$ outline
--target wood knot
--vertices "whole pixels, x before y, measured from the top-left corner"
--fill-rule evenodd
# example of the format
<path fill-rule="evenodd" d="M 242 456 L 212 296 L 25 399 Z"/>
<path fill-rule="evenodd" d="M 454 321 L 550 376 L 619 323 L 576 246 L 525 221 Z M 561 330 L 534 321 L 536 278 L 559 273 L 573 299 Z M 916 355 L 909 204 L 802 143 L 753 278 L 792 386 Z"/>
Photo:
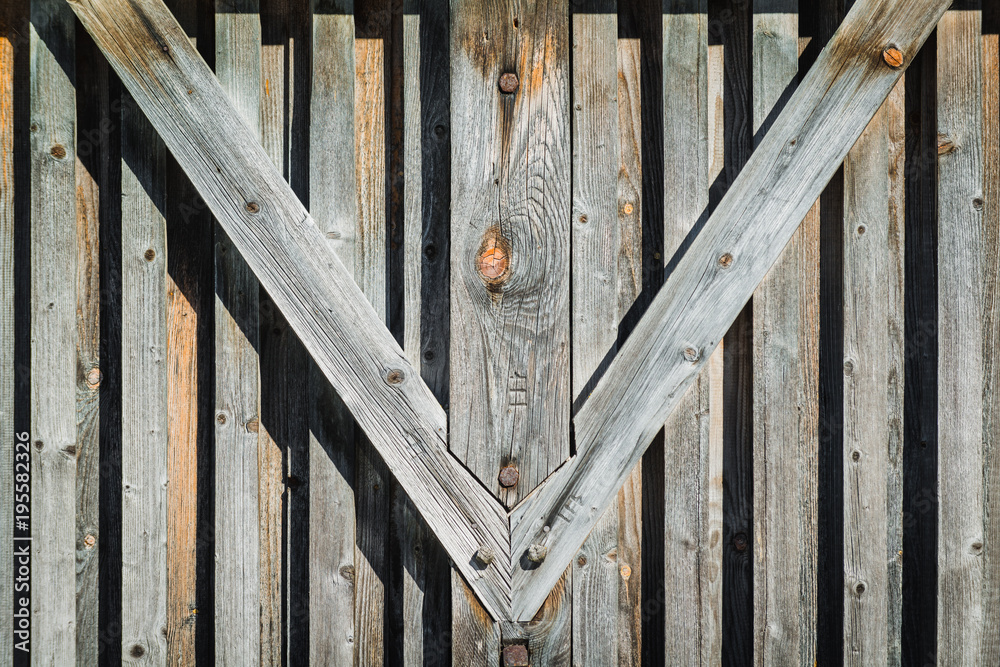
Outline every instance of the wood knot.
<path fill-rule="evenodd" d="M 260 209 L 259 205 L 255 202 L 248 202 L 245 207 L 248 212 L 252 214 L 258 213 Z"/>
<path fill-rule="evenodd" d="M 888 66 L 894 69 L 900 68 L 903 64 L 903 56 L 900 50 L 894 46 L 888 46 L 883 52 L 883 60 Z"/>
<path fill-rule="evenodd" d="M 88 550 L 93 548 L 96 543 L 96 538 L 92 535 L 88 535 L 83 539 L 84 547 Z"/>
<path fill-rule="evenodd" d="M 937 151 L 939 156 L 949 154 L 955 151 L 956 147 L 953 140 L 945 134 L 938 134 L 938 141 L 937 145 L 938 147 Z"/>
<path fill-rule="evenodd" d="M 732 541 L 733 548 L 738 552 L 741 553 L 745 552 L 749 545 L 749 542 L 747 534 L 743 532 L 739 532 L 734 535 Z"/>
<path fill-rule="evenodd" d="M 631 569 L 629 565 L 622 565 L 620 569 L 620 574 L 624 580 L 628 581 L 632 573 Z"/>
<path fill-rule="evenodd" d="M 66 148 L 60 144 L 56 144 L 51 147 L 50 151 L 50 155 L 55 158 L 60 160 L 64 159 L 67 155 Z"/>
<path fill-rule="evenodd" d="M 731 253 L 726 253 L 719 257 L 718 263 L 720 267 L 724 268 L 728 268 L 732 265 L 733 261 L 733 257 Z"/>
<path fill-rule="evenodd" d="M 685 360 L 691 363 L 697 362 L 700 358 L 700 352 L 696 348 L 692 347 L 688 347 L 684 349 L 683 355 Z"/>
<path fill-rule="evenodd" d="M 151 248 L 146 250 L 144 254 L 144 258 L 147 262 L 151 262 L 155 259 L 156 255 L 155 251 Z"/>
<path fill-rule="evenodd" d="M 386 383 L 390 385 L 398 385 L 402 383 L 405 378 L 405 375 L 402 370 L 398 369 L 392 369 L 386 374 L 385 379 Z"/>
<path fill-rule="evenodd" d="M 495 292 L 507 279 L 510 272 L 510 265 L 511 249 L 509 241 L 501 235 L 498 228 L 494 226 L 485 233 L 477 254 L 477 269 L 488 289 Z"/>
<path fill-rule="evenodd" d="M 98 387 L 102 379 L 102 374 L 98 367 L 93 367 L 88 371 L 86 379 L 89 388 L 94 389 Z"/>
<path fill-rule="evenodd" d="M 503 93 L 510 94 L 516 92 L 519 82 L 517 75 L 511 72 L 507 72 L 502 74 L 499 80 L 499 88 Z"/>

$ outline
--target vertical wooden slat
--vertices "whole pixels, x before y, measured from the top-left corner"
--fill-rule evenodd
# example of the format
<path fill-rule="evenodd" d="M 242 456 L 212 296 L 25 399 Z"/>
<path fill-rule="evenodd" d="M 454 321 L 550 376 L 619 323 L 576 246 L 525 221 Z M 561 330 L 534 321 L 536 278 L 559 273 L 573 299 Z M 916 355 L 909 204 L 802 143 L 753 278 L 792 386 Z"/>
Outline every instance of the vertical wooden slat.
<path fill-rule="evenodd" d="M 592 377 L 599 372 L 606 355 L 617 346 L 619 316 L 617 262 L 621 241 L 618 207 L 619 142 L 617 91 L 617 16 L 614 2 L 574 2 L 572 18 L 572 144 L 573 148 L 572 237 L 572 389 L 574 401 L 585 397 Z M 572 613 L 573 659 L 582 664 L 619 664 L 618 641 L 619 574 L 618 569 L 619 512 L 617 504 L 606 510 L 575 557 L 572 569 Z"/>
<path fill-rule="evenodd" d="M 450 153 L 449 130 L 450 84 L 448 70 L 448 4 L 446 0 L 407 0 L 403 7 L 403 108 L 404 284 L 404 351 L 442 405 L 448 404 L 449 294 L 449 233 Z M 401 501 L 399 510 L 405 531 L 400 535 L 403 575 L 404 666 L 433 667 L 451 665 L 451 576 L 447 558 L 439 543 L 408 500 Z"/>
<path fill-rule="evenodd" d="M 353 269 L 356 282 L 377 313 L 385 320 L 387 313 L 387 261 L 386 137 L 385 14 L 374 10 L 382 7 L 379 3 L 374 3 L 359 20 L 358 35 L 355 41 L 354 151 L 357 187 Z M 387 574 L 387 528 L 391 516 L 389 490 L 392 479 L 384 463 L 364 434 L 356 429 L 355 472 L 355 492 L 357 507 L 357 547 L 355 557 L 355 643 L 357 663 L 377 667 L 384 664 L 384 638 Z"/>
<path fill-rule="evenodd" d="M 721 431 L 712 424 L 721 424 L 721 411 L 715 411 L 722 388 L 721 361 L 723 352 L 720 348 L 665 424 L 664 453 L 667 476 L 665 483 L 665 587 L 670 597 L 666 619 L 666 664 L 715 664 L 721 656 L 721 474 L 713 475 L 713 468 L 721 465 Z M 664 259 L 666 263 L 682 248 L 690 231 L 707 218 L 709 177 L 708 10 L 706 0 L 665 2 L 663 22 L 664 56 L 664 198 L 669 203 L 664 212 Z"/>
<path fill-rule="evenodd" d="M 34 0 L 31 5 L 30 67 L 31 71 L 31 308 L 31 436 L 33 441 L 31 468 L 32 496 L 32 645 L 35 660 L 42 664 L 75 659 L 75 586 L 76 425 L 76 280 L 75 115 L 74 18 L 68 6 L 53 0 Z"/>
<path fill-rule="evenodd" d="M 98 609 L 99 601 L 98 557 L 100 464 L 99 435 L 100 414 L 99 393 L 102 376 L 100 361 L 100 306 L 99 245 L 100 191 L 104 168 L 101 146 L 104 140 L 100 125 L 110 120 L 99 112 L 106 104 L 108 67 L 89 37 L 77 42 L 77 64 L 84 63 L 84 68 L 78 67 L 77 89 L 80 99 L 89 106 L 78 110 L 78 130 L 76 176 L 77 200 L 77 378 L 77 492 L 76 525 L 77 588 L 76 633 L 77 661 L 86 665 L 97 662 L 99 643 Z"/>
<path fill-rule="evenodd" d="M 173 159 L 167 156 L 167 242 L 168 252 L 167 285 L 168 449 L 168 504 L 167 579 L 168 585 L 167 618 L 167 647 L 172 665 L 195 665 L 198 623 L 210 623 L 211 613 L 199 615 L 198 546 L 198 506 L 199 496 L 198 459 L 208 457 L 213 420 L 212 409 L 213 400 L 206 395 L 206 377 L 215 374 L 208 359 L 211 335 L 212 237 L 212 219 L 187 177 Z M 197 45 L 199 22 L 197 0 L 172 0 L 166 3 L 193 44 Z M 201 488 L 201 496 L 207 495 L 207 489 Z"/>
<path fill-rule="evenodd" d="M 215 343 L 216 361 L 215 390 L 215 452 L 216 456 L 215 521 L 215 632 L 216 660 L 221 663 L 251 665 L 260 664 L 259 524 L 258 453 L 261 438 L 260 422 L 258 282 L 220 225 L 215 225 Z M 221 84 L 250 128 L 260 134 L 261 120 L 261 31 L 258 0 L 216 0 L 216 72 Z"/>
<path fill-rule="evenodd" d="M 18 18 L 19 2 L 5 2 L 0 12 L 0 461 L 11 463 L 0 465 L 0 491 L 8 500 L 0 520 L 0 580 L 13 583 L 13 508 L 11 503 L 15 497 L 14 456 L 14 401 L 15 383 L 14 330 L 14 231 L 15 219 L 14 196 L 14 91 L 15 51 L 19 35 L 14 28 Z M 0 662 L 10 664 L 12 660 L 13 622 L 13 586 L 5 586 L 0 595 Z"/>
<path fill-rule="evenodd" d="M 564 0 L 538 4 L 507 0 L 485 3 L 458 1 L 452 2 L 451 69 L 453 122 L 452 227 L 451 321 L 452 325 L 450 449 L 510 507 L 535 487 L 569 455 L 569 220 L 570 216 L 568 3 Z M 511 488 L 501 487 L 497 478 L 501 466 L 516 464 L 520 480 Z M 520 78 L 516 92 L 502 93 L 497 82 L 505 72 Z"/>
<path fill-rule="evenodd" d="M 617 266 L 618 320 L 625 320 L 642 288 L 643 235 L 642 166 L 642 105 L 641 101 L 642 41 L 633 35 L 617 40 L 617 102 L 619 161 L 617 188 L 618 245 L 615 260 Z M 642 510 L 643 501 L 642 468 L 640 463 L 625 483 L 618 496 L 617 570 L 621 580 L 618 586 L 617 626 L 618 664 L 624 667 L 639 667 L 642 657 L 642 630 L 644 617 L 649 623 L 656 622 L 644 613 L 642 605 L 642 535 L 643 531 Z"/>
<path fill-rule="evenodd" d="M 355 534 L 354 449 L 355 429 L 353 420 L 322 374 L 310 363 L 309 536 L 309 608 L 311 618 L 317 619 L 309 635 L 309 657 L 312 664 L 353 664 L 355 648 Z M 348 270 L 353 271 L 356 233 L 355 102 L 355 27 L 353 3 L 348 0 L 315 0 L 313 4 L 313 32 L 309 202 L 313 217 Z M 335 619 L 334 623 L 324 623 L 322 619 Z"/>
<path fill-rule="evenodd" d="M 818 400 L 817 368 L 818 316 L 818 218 L 814 207 L 753 296 L 754 342 L 754 554 L 755 664 L 813 664 L 815 655 L 816 596 L 816 516 Z M 756 0 L 754 4 L 753 67 L 755 144 L 762 136 L 794 87 L 798 74 L 798 3 L 794 0 Z"/>
<path fill-rule="evenodd" d="M 122 649 L 124 662 L 135 664 L 166 664 L 167 581 L 166 556 L 167 526 L 167 424 L 166 307 L 165 167 L 166 151 L 153 128 L 129 94 L 123 92 L 122 117 L 122 360 Z"/>
<path fill-rule="evenodd" d="M 983 213 L 982 54 L 980 2 L 973 0 L 958 3 L 944 15 L 938 27 L 937 107 L 939 156 L 938 189 L 938 334 L 939 346 L 938 381 L 939 483 L 937 656 L 939 665 L 978 665 L 979 648 L 984 639 L 984 545 L 983 356 Z"/>
<path fill-rule="evenodd" d="M 899 132 L 903 85 L 901 81 L 851 150 L 844 164 L 843 269 L 843 347 L 844 403 L 843 409 L 844 529 L 844 657 L 847 664 L 899 664 L 899 624 L 901 536 L 901 493 L 900 478 L 902 341 L 901 337 L 902 201 L 897 199 L 901 176 L 899 160 L 902 142 Z"/>
<path fill-rule="evenodd" d="M 987 546 L 985 559 L 984 639 L 979 659 L 980 664 L 1000 664 L 1000 551 L 995 544 L 1000 537 L 1000 262 L 986 261 L 984 265 L 984 399 L 984 473 L 987 519 L 984 542 Z M 1000 256 L 1000 45 L 997 40 L 1000 29 L 1000 4 L 993 2 L 983 8 L 982 29 L 983 67 L 984 220 L 983 257 L 992 258 Z"/>

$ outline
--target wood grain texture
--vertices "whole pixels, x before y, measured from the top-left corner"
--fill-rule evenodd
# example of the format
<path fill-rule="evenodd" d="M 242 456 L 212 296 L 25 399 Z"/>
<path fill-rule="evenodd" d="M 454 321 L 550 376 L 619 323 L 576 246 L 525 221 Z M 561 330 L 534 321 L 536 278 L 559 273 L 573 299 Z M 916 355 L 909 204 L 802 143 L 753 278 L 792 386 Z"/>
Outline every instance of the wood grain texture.
<path fill-rule="evenodd" d="M 670 597 L 666 616 L 665 651 L 667 664 L 690 665 L 715 664 L 721 659 L 721 430 L 712 427 L 721 425 L 721 411 L 712 409 L 722 396 L 721 348 L 664 423 L 665 483 L 665 533 L 664 537 L 665 587 Z M 667 3 L 663 20 L 664 202 L 669 202 L 664 215 L 664 260 L 668 264 L 678 251 L 682 252 L 689 234 L 708 218 L 710 155 L 709 151 L 708 1 Z"/>
<path fill-rule="evenodd" d="M 310 363 L 309 525 L 309 608 L 311 619 L 336 619 L 336 623 L 316 623 L 309 634 L 309 657 L 312 664 L 353 664 L 355 648 L 355 528 L 354 453 L 355 429 L 353 418 L 321 373 Z M 353 2 L 313 2 L 313 30 L 309 202 L 318 227 L 326 234 L 326 243 L 336 252 L 348 269 L 353 271 L 357 229 L 355 149 L 355 63 Z"/>
<path fill-rule="evenodd" d="M 618 307 L 618 320 L 624 320 L 642 289 L 643 234 L 642 107 L 642 47 L 640 39 L 633 37 L 617 39 L 617 64 L 618 68 L 617 105 L 619 148 L 618 194 L 618 245 L 617 249 Z M 634 468 L 618 495 L 618 527 L 616 559 L 619 573 L 616 640 L 619 665 L 623 667 L 639 667 L 642 657 L 643 621 L 656 622 L 644 615 L 642 606 L 643 562 L 642 558 L 643 534 L 642 510 L 643 506 L 642 464 Z M 620 35 L 623 27 L 620 22 L 618 30 Z"/>
<path fill-rule="evenodd" d="M 13 582 L 13 501 L 15 492 L 14 461 L 15 324 L 14 297 L 14 233 L 15 219 L 14 196 L 14 103 L 15 49 L 18 36 L 14 26 L 20 20 L 16 13 L 20 8 L 17 3 L 7 2 L 0 11 L 0 460 L 12 462 L 0 470 L 0 493 L 11 500 L 3 502 L 0 516 L 0 578 L 8 582 Z M 0 594 L 0 660 L 10 664 L 13 654 L 13 586 L 6 586 Z"/>
<path fill-rule="evenodd" d="M 938 141 L 938 336 L 940 353 L 938 367 L 939 498 L 937 655 L 939 665 L 971 665 L 979 663 L 979 651 L 984 639 L 984 525 L 985 515 L 983 473 L 983 341 L 983 177 L 982 54 L 980 2 L 968 2 L 945 14 L 938 28 L 937 103 Z"/>
<path fill-rule="evenodd" d="M 31 466 L 32 506 L 32 657 L 40 664 L 75 660 L 76 651 L 76 447 L 77 320 L 76 316 L 77 238 L 75 164 L 75 104 L 74 21 L 64 4 L 50 0 L 31 2 L 30 66 L 31 256 L 31 435 L 33 441 Z"/>
<path fill-rule="evenodd" d="M 403 4 L 403 132 L 404 336 L 404 351 L 442 405 L 449 403 L 449 269 L 450 146 L 449 135 L 450 91 L 448 33 L 449 6 L 447 0 L 409 0 Z M 452 664 L 451 631 L 452 618 L 451 569 L 440 544 L 412 506 L 412 501 L 405 499 L 396 511 L 402 515 L 404 530 L 400 537 L 403 571 L 404 666 L 438 667 Z"/>
<path fill-rule="evenodd" d="M 1000 662 L 1000 555 L 994 543 L 1000 534 L 1000 271 L 996 262 L 986 261 L 984 265 L 984 399 L 984 477 L 987 518 L 985 529 L 985 563 L 984 636 L 979 661 L 982 665 Z M 1000 29 L 1000 6 L 992 2 L 983 8 L 982 28 L 983 76 L 984 214 L 983 252 L 985 257 L 996 257 L 1000 252 L 1000 45 L 997 40 Z"/>
<path fill-rule="evenodd" d="M 618 25 L 614 2 L 575 3 L 572 24 L 572 148 L 573 191 L 572 196 L 572 389 L 574 401 L 586 396 L 589 380 L 617 345 L 619 317 L 618 257 L 621 245 L 618 174 L 621 157 L 618 122 Z M 618 566 L 619 508 L 617 503 L 608 507 L 575 557 L 572 569 L 572 636 L 573 658 L 578 664 L 618 664 L 619 571 Z"/>
<path fill-rule="evenodd" d="M 484 3 L 457 0 L 451 4 L 451 71 L 453 146 L 452 156 L 451 387 L 450 450 L 509 507 L 524 497 L 569 456 L 570 379 L 569 372 L 570 179 L 569 130 L 569 20 L 567 0 L 497 0 Z M 501 466 L 514 463 L 520 472 L 516 486 L 506 489 L 497 482 Z M 514 73 L 520 80 L 515 93 L 502 93 L 497 83 L 503 73 Z M 486 255 L 503 258 L 484 272 L 480 271 Z"/>
<path fill-rule="evenodd" d="M 166 300 L 165 162 L 166 152 L 154 129 L 130 95 L 122 94 L 122 327 L 122 656 L 127 664 L 166 664 L 168 659 L 166 642 L 167 604 L 167 423 Z"/>
<path fill-rule="evenodd" d="M 499 504 L 448 455 L 444 441 L 444 414 L 336 256 L 323 246 L 322 235 L 288 186 L 283 182 L 214 79 L 161 4 L 152 0 L 128 7 L 115 0 L 75 2 L 72 7 L 128 87 L 149 111 L 167 144 L 299 336 L 338 391 L 406 491 L 492 614 L 505 615 L 509 573 L 496 567 L 481 571 L 472 566 L 472 554 L 482 545 L 493 547 L 501 562 L 507 562 L 506 516 Z M 214 159 L 214 147 L 224 141 L 234 149 L 223 162 Z M 260 206 L 256 212 L 246 210 L 251 202 Z"/>
<path fill-rule="evenodd" d="M 945 10 L 945 0 L 931 0 L 902 4 L 865 0 L 856 5 L 780 115 L 708 222 L 671 270 L 668 280 L 575 419 L 578 454 L 512 513 L 512 551 L 515 564 L 531 543 L 544 543 L 550 548 L 545 562 L 533 570 L 514 567 L 514 618 L 530 617 L 541 602 L 548 583 L 556 581 L 557 568 L 571 558 L 663 422 L 783 248 L 842 159 L 895 84 L 902 70 L 889 69 L 879 57 L 887 40 L 896 44 L 909 60 Z M 726 269 L 718 261 L 728 251 L 736 260 Z M 695 363 L 684 358 L 688 346 L 696 351 Z M 776 188 L 787 188 L 787 194 L 776 195 Z"/>
<path fill-rule="evenodd" d="M 754 540 L 754 664 L 814 664 L 815 658 L 817 525 L 818 381 L 819 236 L 818 217 L 808 214 L 753 296 L 754 356 Z M 753 42 L 753 101 L 755 134 L 769 130 L 769 119 L 779 112 L 798 79 L 798 2 L 755 2 Z"/>
<path fill-rule="evenodd" d="M 892 142 L 890 129 L 901 124 L 902 84 L 898 85 L 863 133 L 844 161 L 843 276 L 844 438 L 843 442 L 844 496 L 844 657 L 847 664 L 900 664 L 900 646 L 898 622 L 890 625 L 890 617 L 898 618 L 901 549 L 900 464 L 901 391 L 896 390 L 902 368 L 901 311 L 901 219 L 892 176 L 900 166 L 889 159 L 899 156 L 899 131 Z"/>
<path fill-rule="evenodd" d="M 100 443 L 99 439 L 101 366 L 100 361 L 100 249 L 99 236 L 100 214 L 100 184 L 104 165 L 100 159 L 100 147 L 90 140 L 106 118 L 99 111 L 106 103 L 106 88 L 108 68 L 89 39 L 79 39 L 78 44 L 77 63 L 88 54 L 98 61 L 78 68 L 77 93 L 83 102 L 97 102 L 84 109 L 77 109 L 78 135 L 86 138 L 77 142 L 76 183 L 77 240 L 76 245 L 77 355 L 76 391 L 77 405 L 76 562 L 76 658 L 82 664 L 93 664 L 98 660 L 99 638 L 99 567 L 97 542 L 99 533 Z M 79 155 L 81 145 L 87 154 L 88 169 Z"/>
<path fill-rule="evenodd" d="M 215 229 L 215 453 L 216 457 L 215 480 L 215 656 L 222 663 L 257 665 L 260 661 L 260 590 L 257 584 L 260 570 L 258 461 L 261 428 L 252 428 L 251 423 L 260 423 L 258 284 L 246 262 L 220 223 Z M 245 123 L 260 139 L 263 85 L 259 3 L 255 0 L 216 0 L 216 72 L 221 85 Z"/>

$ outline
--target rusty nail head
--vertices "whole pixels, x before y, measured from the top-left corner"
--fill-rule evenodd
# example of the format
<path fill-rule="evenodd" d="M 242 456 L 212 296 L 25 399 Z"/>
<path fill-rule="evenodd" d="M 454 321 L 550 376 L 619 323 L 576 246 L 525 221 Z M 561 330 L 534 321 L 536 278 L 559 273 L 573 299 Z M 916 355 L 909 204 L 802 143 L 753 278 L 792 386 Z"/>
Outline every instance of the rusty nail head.
<path fill-rule="evenodd" d="M 495 552 L 490 548 L 485 546 L 479 548 L 475 554 L 475 558 L 478 563 L 483 566 L 488 566 L 495 560 Z"/>
<path fill-rule="evenodd" d="M 398 369 L 392 369 L 387 373 L 385 380 L 388 384 L 393 385 L 397 385 L 402 383 L 405 377 L 403 371 Z"/>
<path fill-rule="evenodd" d="M 522 644 L 514 644 L 504 647 L 503 652 L 503 667 L 529 667 L 527 647 Z"/>
<path fill-rule="evenodd" d="M 519 83 L 517 75 L 511 72 L 507 72 L 502 74 L 499 80 L 499 87 L 501 91 L 508 94 L 513 93 L 517 90 Z"/>
<path fill-rule="evenodd" d="M 505 488 L 510 488 L 517 484 L 519 477 L 519 470 L 513 465 L 508 465 L 501 468 L 498 478 L 501 485 Z"/>
<path fill-rule="evenodd" d="M 883 52 L 883 59 L 887 65 L 895 69 L 901 67 L 903 63 L 903 56 L 900 50 L 894 46 L 888 46 Z"/>
<path fill-rule="evenodd" d="M 527 555 L 529 561 L 535 563 L 539 563 L 543 562 L 547 554 L 547 549 L 545 546 L 538 544 L 534 544 L 529 547 Z"/>

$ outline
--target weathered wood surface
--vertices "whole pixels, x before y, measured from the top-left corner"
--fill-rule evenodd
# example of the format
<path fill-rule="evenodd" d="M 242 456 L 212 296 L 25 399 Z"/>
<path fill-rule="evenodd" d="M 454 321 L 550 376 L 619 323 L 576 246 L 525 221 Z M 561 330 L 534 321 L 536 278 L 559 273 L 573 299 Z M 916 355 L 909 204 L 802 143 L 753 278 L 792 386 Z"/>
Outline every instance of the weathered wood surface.
<path fill-rule="evenodd" d="M 902 537 L 901 490 L 902 334 L 902 218 L 904 201 L 895 187 L 901 179 L 903 82 L 899 82 L 844 161 L 843 276 L 844 385 L 843 430 L 844 508 L 844 659 L 846 664 L 900 664 L 899 614 Z"/>
<path fill-rule="evenodd" d="M 521 500 L 569 456 L 570 378 L 569 368 L 570 288 L 569 21 L 567 1 L 498 0 L 485 3 L 455 0 L 451 7 L 452 164 L 451 287 L 451 371 L 449 445 L 452 452 L 509 507 Z M 501 466 L 516 465 L 520 479 L 507 489 L 497 481 Z M 502 74 L 514 74 L 520 80 L 514 92 L 503 92 L 498 84 Z"/>
<path fill-rule="evenodd" d="M 75 660 L 76 652 L 76 435 L 77 319 L 76 315 L 77 241 L 75 150 L 76 113 L 74 20 L 67 7 L 57 0 L 38 0 L 31 3 L 30 66 L 31 257 L 31 412 L 32 578 L 31 605 L 33 658 L 41 664 Z"/>
<path fill-rule="evenodd" d="M 896 44 L 908 62 L 946 8 L 943 0 L 886 3 L 871 0 L 857 3 L 759 146 L 743 171 L 703 229 L 671 271 L 666 284 L 576 417 L 577 455 L 512 514 L 512 561 L 515 565 L 531 544 L 542 543 L 550 548 L 545 562 L 532 571 L 514 566 L 514 618 L 529 618 L 540 603 L 548 583 L 556 579 L 560 565 L 571 558 L 673 407 L 775 259 L 839 164 L 897 81 L 902 69 L 888 67 L 880 56 L 889 42 Z M 725 268 L 718 261 L 728 252 L 735 260 Z"/>
<path fill-rule="evenodd" d="M 310 363 L 309 534 L 309 616 L 321 622 L 309 635 L 309 661 L 314 664 L 352 664 L 354 660 L 356 630 L 354 609 L 356 573 L 355 556 L 355 428 L 352 416 L 318 369 Z M 353 2 L 313 1 L 313 28 L 309 203 L 318 228 L 327 236 L 324 242 L 336 252 L 349 270 L 353 272 L 357 229 L 355 149 L 355 63 Z M 339 619 L 324 631 L 321 619 Z"/>
<path fill-rule="evenodd" d="M 984 264 L 984 421 L 984 475 L 987 516 L 984 538 L 985 545 L 994 545 L 985 552 L 984 605 L 984 636 L 979 659 L 980 664 L 995 664 L 1000 662 L 1000 553 L 994 544 L 1000 535 L 1000 264 L 986 260 Z M 1000 4 L 988 3 L 983 9 L 982 23 L 983 79 L 982 101 L 983 105 L 984 220 L 983 251 L 986 258 L 1000 256 L 1000 38 Z"/>
<path fill-rule="evenodd" d="M 719 348 L 667 419 L 664 430 L 665 492 L 664 585 L 670 597 L 666 615 L 665 652 L 666 664 L 705 665 L 719 662 L 721 650 L 721 430 L 722 352 Z M 663 22 L 664 199 L 665 203 L 663 263 L 670 264 L 677 253 L 682 252 L 689 234 L 707 219 L 709 203 L 709 110 L 711 102 L 708 87 L 708 0 L 692 2 L 667 2 Z"/>
<path fill-rule="evenodd" d="M 819 217 L 808 213 L 753 296 L 754 361 L 753 365 L 754 501 L 754 664 L 813 664 L 815 660 L 817 524 L 818 381 Z M 757 0 L 753 11 L 753 104 L 755 137 L 769 130 L 771 122 L 795 88 L 798 79 L 799 23 L 797 0 Z"/>
<path fill-rule="evenodd" d="M 167 618 L 167 422 L 166 301 L 165 148 L 133 98 L 123 92 L 122 111 L 122 230 L 121 245 L 122 293 L 122 659 L 129 664 L 164 664 L 168 661 L 165 629 Z"/>
<path fill-rule="evenodd" d="M 977 665 L 985 635 L 984 548 L 985 509 L 983 416 L 984 330 L 984 262 L 983 245 L 983 153 L 981 4 L 976 0 L 964 2 L 945 14 L 938 28 L 937 95 L 938 151 L 938 440 L 938 579 L 937 656 L 939 665 Z"/>
<path fill-rule="evenodd" d="M 256 582 L 260 566 L 258 507 L 258 450 L 260 446 L 259 287 L 253 273 L 220 223 L 215 226 L 215 441 L 215 657 L 222 663 L 257 665 L 260 661 L 260 592 Z M 218 81 L 247 126 L 260 142 L 263 86 L 260 8 L 257 0 L 216 0 L 216 70 Z"/>
<path fill-rule="evenodd" d="M 595 1 L 572 4 L 572 128 L 572 308 L 572 400 L 585 399 L 590 379 L 617 345 L 619 321 L 619 256 L 622 244 L 619 214 L 619 169 L 621 154 L 619 147 L 618 53 L 617 49 L 618 25 L 614 2 Z M 571 567 L 572 603 L 572 656 L 578 664 L 619 664 L 618 621 L 620 575 L 618 569 L 619 525 L 619 503 L 608 506 L 577 554 Z"/>
<path fill-rule="evenodd" d="M 456 565 L 494 615 L 505 615 L 509 573 L 501 568 L 476 569 L 471 557 L 482 544 L 494 548 L 500 562 L 507 562 L 506 518 L 500 506 L 447 454 L 444 441 L 444 414 L 337 258 L 323 246 L 323 237 L 306 211 L 271 166 L 251 133 L 244 127 L 216 81 L 160 3 L 151 1 L 132 6 L 100 0 L 71 4 L 127 86 L 148 111 L 167 144 L 279 307 L 367 433 L 414 503 L 455 560 Z M 233 148 L 228 161 L 214 160 L 214 148 L 224 142 Z"/>
<path fill-rule="evenodd" d="M 15 192 L 14 135 L 15 55 L 19 39 L 16 25 L 23 22 L 21 3 L 6 2 L 0 12 L 0 460 L 12 462 L 0 470 L 0 492 L 7 498 L 15 499 L 14 461 L 15 329 L 14 272 Z M 0 594 L 0 661 L 10 664 L 13 654 L 13 586 L 6 586 Z M 0 516 L 0 578 L 8 582 L 13 582 L 13 534 L 14 520 L 12 507 Z"/>

